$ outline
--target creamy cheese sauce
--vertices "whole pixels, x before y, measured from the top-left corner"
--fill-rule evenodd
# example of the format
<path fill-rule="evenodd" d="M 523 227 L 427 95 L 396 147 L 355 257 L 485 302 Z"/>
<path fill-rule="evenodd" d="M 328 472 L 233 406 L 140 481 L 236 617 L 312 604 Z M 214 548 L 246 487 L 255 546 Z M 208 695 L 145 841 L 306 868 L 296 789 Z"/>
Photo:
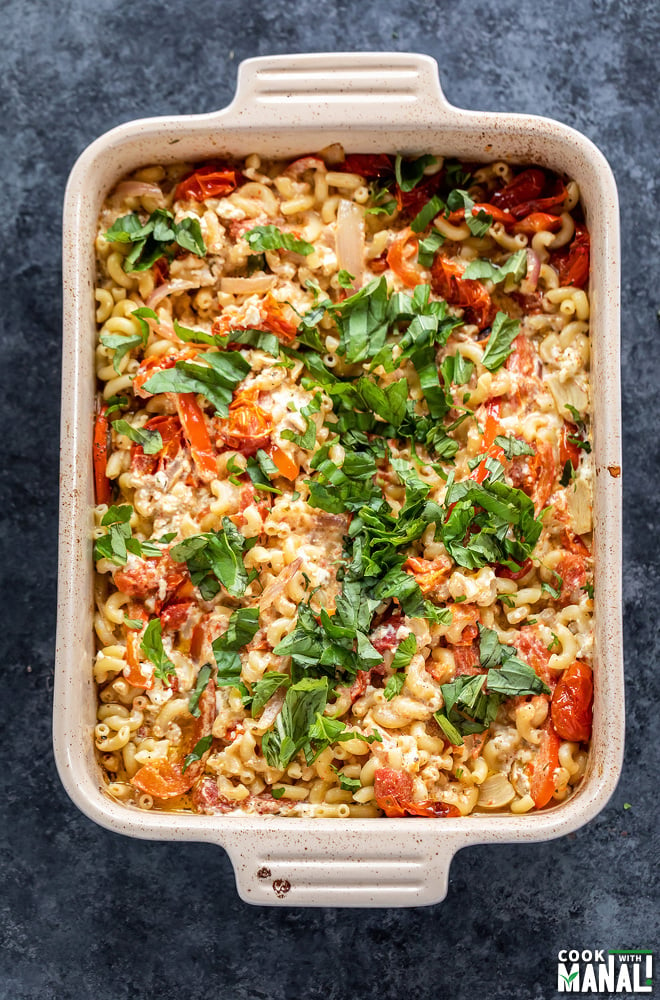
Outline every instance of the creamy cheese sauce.
<path fill-rule="evenodd" d="M 291 163 L 250 156 L 244 162 L 146 167 L 119 184 L 102 209 L 96 243 L 99 407 L 94 439 L 98 650 L 93 669 L 100 697 L 95 741 L 109 794 L 127 805 L 147 809 L 323 816 L 464 816 L 481 811 L 527 812 L 552 806 L 572 795 L 585 773 L 591 726 L 593 628 L 589 351 L 589 242 L 575 181 L 533 168 L 346 154 L 336 147 Z"/>

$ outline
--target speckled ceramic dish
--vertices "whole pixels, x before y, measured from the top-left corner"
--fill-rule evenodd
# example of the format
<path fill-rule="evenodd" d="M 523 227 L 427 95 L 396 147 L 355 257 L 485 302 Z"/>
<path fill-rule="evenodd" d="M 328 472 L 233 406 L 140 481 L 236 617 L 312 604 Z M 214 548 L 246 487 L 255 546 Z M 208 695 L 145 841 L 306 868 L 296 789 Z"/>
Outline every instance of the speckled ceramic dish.
<path fill-rule="evenodd" d="M 240 896 L 248 902 L 283 905 L 402 906 L 437 902 L 446 895 L 450 862 L 457 849 L 479 843 L 540 841 L 564 835 L 586 823 L 602 809 L 615 788 L 621 766 L 624 729 L 621 618 L 619 331 L 619 230 L 617 196 L 612 172 L 600 152 L 583 135 L 555 121 L 531 116 L 464 111 L 450 106 L 441 92 L 436 62 L 425 56 L 396 53 L 289 55 L 249 60 L 239 67 L 237 95 L 229 107 L 213 114 L 142 120 L 123 125 L 95 141 L 79 158 L 68 182 L 64 214 L 64 339 L 58 625 L 54 725 L 55 753 L 60 776 L 72 800 L 92 819 L 113 831 L 142 838 L 209 841 L 224 846 L 233 861 Z M 592 365 L 594 420 L 594 526 L 596 569 L 595 719 L 588 773 L 573 798 L 551 809 L 524 815 L 474 815 L 458 819 L 297 819 L 268 816 L 171 814 L 122 806 L 106 795 L 94 752 L 95 697 L 91 666 L 93 656 L 91 543 L 93 487 L 91 458 L 94 396 L 94 239 L 99 209 L 108 190 L 124 175 L 144 164 L 202 160 L 229 154 L 239 158 L 256 151 L 267 157 L 294 157 L 340 141 L 348 152 L 435 152 L 475 161 L 504 160 L 542 165 L 567 174 L 579 182 L 592 241 Z"/>

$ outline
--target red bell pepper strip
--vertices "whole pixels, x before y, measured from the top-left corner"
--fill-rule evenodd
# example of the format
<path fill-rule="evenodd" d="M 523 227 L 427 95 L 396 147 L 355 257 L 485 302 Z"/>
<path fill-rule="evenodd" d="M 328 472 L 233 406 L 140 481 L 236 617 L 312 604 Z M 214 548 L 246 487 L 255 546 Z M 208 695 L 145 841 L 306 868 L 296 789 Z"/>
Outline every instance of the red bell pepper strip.
<path fill-rule="evenodd" d="M 513 229 L 514 233 L 522 233 L 530 235 L 542 231 L 546 231 L 555 232 L 561 228 L 562 220 L 560 216 L 554 215 L 544 212 L 534 212 L 519 221 L 515 222 Z"/>
<path fill-rule="evenodd" d="M 501 430 L 499 421 L 500 415 L 500 400 L 490 400 L 486 405 L 486 418 L 482 446 L 484 458 L 472 472 L 469 478 L 475 479 L 477 483 L 482 483 L 486 478 L 488 474 L 486 459 L 491 457 L 499 461 L 503 459 L 505 454 L 502 448 L 494 442 Z"/>
<path fill-rule="evenodd" d="M 111 499 L 111 485 L 106 473 L 108 445 L 109 423 L 106 413 L 108 407 L 104 404 L 96 416 L 93 439 L 93 462 L 96 504 L 109 504 Z"/>
<path fill-rule="evenodd" d="M 418 246 L 418 240 L 407 226 L 392 243 L 387 254 L 387 261 L 390 268 L 401 280 L 408 287 L 414 288 L 423 282 L 421 270 L 413 262 L 417 258 Z"/>
<path fill-rule="evenodd" d="M 552 697 L 551 710 L 552 723 L 558 735 L 567 740 L 577 742 L 587 742 L 591 736 L 593 687 L 592 672 L 588 665 L 580 661 L 575 661 L 563 674 L 556 687 Z"/>
<path fill-rule="evenodd" d="M 547 720 L 542 730 L 541 741 L 538 753 L 534 762 L 530 785 L 530 792 L 536 808 L 541 808 L 548 804 L 555 790 L 556 778 L 556 773 L 560 765 L 558 754 L 561 742 L 551 722 Z"/>
<path fill-rule="evenodd" d="M 199 475 L 205 481 L 210 481 L 217 476 L 217 455 L 212 445 L 203 413 L 193 393 L 176 393 L 175 398 L 180 421 Z"/>

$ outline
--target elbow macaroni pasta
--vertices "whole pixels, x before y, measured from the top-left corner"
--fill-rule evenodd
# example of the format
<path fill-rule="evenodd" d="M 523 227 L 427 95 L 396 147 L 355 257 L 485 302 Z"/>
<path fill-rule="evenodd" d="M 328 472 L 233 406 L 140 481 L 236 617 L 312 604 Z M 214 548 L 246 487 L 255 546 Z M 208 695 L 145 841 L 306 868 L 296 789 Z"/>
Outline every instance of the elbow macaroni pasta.
<path fill-rule="evenodd" d="M 95 434 L 96 655 L 92 669 L 99 696 L 94 740 L 109 796 L 131 808 L 349 818 L 389 815 L 466 816 L 479 811 L 522 814 L 563 801 L 577 789 L 587 767 L 592 638 L 588 242 L 575 181 L 499 162 L 471 168 L 437 157 L 405 192 L 395 182 L 394 157 L 374 155 L 270 161 L 254 152 L 241 163 L 154 165 L 136 172 L 111 193 L 102 209 L 96 242 L 99 414 Z M 406 509 L 412 488 L 403 467 L 438 510 L 451 482 L 499 480 L 531 500 L 541 528 L 532 552 L 517 562 L 459 565 L 445 543 L 437 515 L 403 545 L 398 566 L 428 609 L 411 615 L 397 594 L 371 597 L 368 625 L 354 652 L 367 659 L 356 669 L 306 653 L 305 667 L 278 647 L 292 648 L 306 607 L 314 628 L 341 632 L 353 540 L 365 513 L 341 508 L 339 483 L 361 474 L 356 461 L 373 442 L 372 413 L 388 428 L 366 489 L 377 487 L 393 519 Z M 350 354 L 340 309 L 362 289 L 373 291 L 381 277 L 391 309 L 396 296 L 425 295 L 418 322 L 430 325 L 437 305 L 452 322 L 446 336 L 425 342 L 427 368 L 409 348 L 411 316 L 386 329 L 379 352 Z M 449 693 L 475 681 L 490 699 L 490 665 L 483 643 L 487 632 L 542 682 L 532 694 L 501 693 L 488 720 L 458 733 L 446 727 Z M 328 698 L 316 721 L 332 735 L 273 756 L 273 734 L 286 727 L 292 689 L 300 685 L 301 672 L 316 681 L 327 678 Z M 135 270 L 142 244 L 113 241 L 111 232 L 133 215 L 141 227 L 161 212 L 178 238 Z M 245 580 L 242 592 L 216 569 L 177 556 L 176 546 L 199 539 L 234 539 L 230 554 Z M 408 412 L 444 431 L 447 451 L 406 433 L 381 401 L 406 381 Z M 374 381 L 362 425 L 337 431 L 341 392 Z M 244 366 L 216 397 L 205 392 L 213 365 L 233 356 Z M 223 652 L 240 611 L 254 613 L 251 637 Z M 497 364 L 491 355 L 500 316 L 516 326 Z M 315 499 L 320 467 L 330 469 L 330 500 L 321 508 Z M 175 370 L 198 380 L 172 388 Z M 429 380 L 444 402 L 434 414 Z M 166 388 L 145 389 L 156 376 Z M 205 572 L 220 581 L 212 593 Z"/>

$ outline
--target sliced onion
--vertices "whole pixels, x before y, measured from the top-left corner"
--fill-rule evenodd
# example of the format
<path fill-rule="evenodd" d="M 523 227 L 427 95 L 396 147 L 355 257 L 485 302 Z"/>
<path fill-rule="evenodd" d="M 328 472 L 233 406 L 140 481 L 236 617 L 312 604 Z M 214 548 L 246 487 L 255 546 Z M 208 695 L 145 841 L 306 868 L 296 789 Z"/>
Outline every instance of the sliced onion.
<path fill-rule="evenodd" d="M 535 291 L 538 285 L 539 273 L 540 275 L 541 261 L 539 256 L 534 250 L 527 248 L 527 268 L 526 281 L 529 291 Z"/>
<path fill-rule="evenodd" d="M 161 199 L 163 198 L 163 192 L 159 186 L 151 183 L 135 181 L 126 181 L 119 184 L 115 190 L 113 196 L 123 197 L 127 198 L 149 196 Z"/>
<path fill-rule="evenodd" d="M 302 558 L 298 557 L 278 574 L 277 578 L 270 583 L 265 589 L 260 597 L 259 604 L 260 612 L 271 606 L 276 599 L 283 593 L 284 589 L 300 568 L 302 564 Z"/>
<path fill-rule="evenodd" d="M 262 275 L 264 276 L 244 277 L 222 277 L 220 284 L 220 291 L 232 294 L 250 294 L 266 292 L 272 288 L 275 281 L 275 275 Z"/>
<path fill-rule="evenodd" d="M 154 309 L 162 300 L 170 295 L 193 289 L 199 288 L 201 284 L 201 280 L 197 281 L 193 281 L 181 279 L 176 279 L 166 282 L 155 288 L 148 298 L 145 304 L 147 308 Z"/>
<path fill-rule="evenodd" d="M 262 713 L 258 721 L 258 725 L 260 729 L 268 729 L 272 724 L 280 712 L 285 698 L 285 690 L 283 687 L 278 689 L 265 705 Z"/>
<path fill-rule="evenodd" d="M 355 277 L 351 287 L 356 291 L 361 287 L 364 268 L 364 230 L 362 213 L 356 204 L 345 199 L 340 199 L 337 212 L 336 245 L 337 259 L 339 268 L 345 270 Z"/>
<path fill-rule="evenodd" d="M 342 145 L 339 143 L 334 143 L 329 145 L 320 151 L 320 155 L 327 165 L 333 166 L 344 162 L 345 158 L 345 152 Z"/>

